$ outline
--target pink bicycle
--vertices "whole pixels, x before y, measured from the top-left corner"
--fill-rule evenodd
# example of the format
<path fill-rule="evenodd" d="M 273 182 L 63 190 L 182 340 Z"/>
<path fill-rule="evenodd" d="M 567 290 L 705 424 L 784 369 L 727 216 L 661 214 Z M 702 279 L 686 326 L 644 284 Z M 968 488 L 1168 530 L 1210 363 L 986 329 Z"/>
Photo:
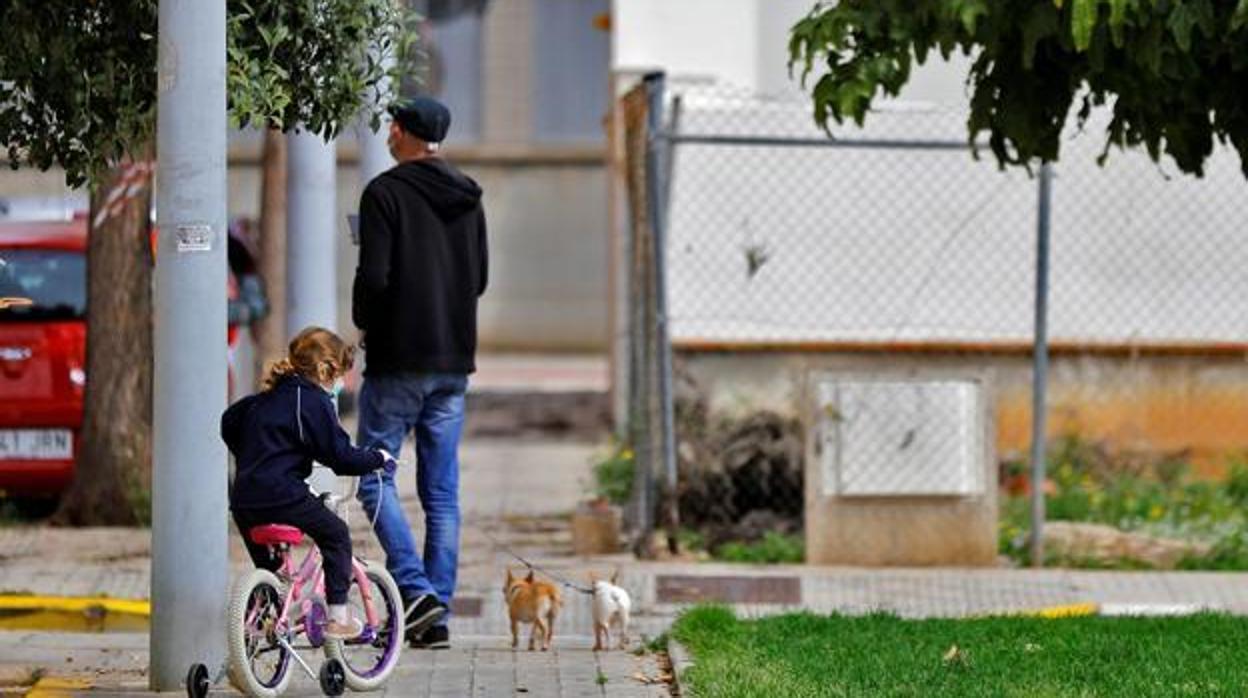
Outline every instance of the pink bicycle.
<path fill-rule="evenodd" d="M 260 698 L 273 698 L 282 694 L 289 684 L 293 662 L 318 681 L 326 695 L 341 695 L 346 687 L 359 692 L 379 689 L 397 664 L 403 642 L 404 607 L 398 587 L 384 567 L 355 558 L 348 603 L 353 613 L 364 621 L 364 629 L 358 637 L 344 641 L 331 640 L 323 635 L 328 616 L 320 552 L 313 544 L 297 566 L 290 549 L 301 542 L 304 534 L 292 526 L 272 524 L 255 527 L 247 533 L 254 542 L 268 546 L 281 562 L 277 573 L 258 568 L 239 581 L 231 594 L 227 624 L 228 644 L 226 667 L 231 683 L 243 693 Z M 187 689 L 191 696 L 206 696 L 210 683 L 206 666 L 196 663 L 188 674 Z M 297 650 L 322 649 L 327 658 L 318 675 L 299 655 Z M 323 494 L 328 504 L 337 508 L 342 499 Z"/>

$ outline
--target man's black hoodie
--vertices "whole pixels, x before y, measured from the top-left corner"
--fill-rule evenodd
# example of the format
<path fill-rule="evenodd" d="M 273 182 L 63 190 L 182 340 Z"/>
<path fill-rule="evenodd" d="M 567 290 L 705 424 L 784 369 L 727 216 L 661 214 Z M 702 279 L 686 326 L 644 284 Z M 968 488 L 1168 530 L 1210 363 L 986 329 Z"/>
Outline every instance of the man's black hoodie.
<path fill-rule="evenodd" d="M 472 373 L 475 369 L 477 299 L 486 289 L 488 264 L 485 221 L 479 185 L 437 157 L 401 163 L 371 181 L 362 195 L 360 206 L 360 256 L 354 283 L 352 312 L 355 325 L 365 332 L 366 375 L 408 372 Z"/>

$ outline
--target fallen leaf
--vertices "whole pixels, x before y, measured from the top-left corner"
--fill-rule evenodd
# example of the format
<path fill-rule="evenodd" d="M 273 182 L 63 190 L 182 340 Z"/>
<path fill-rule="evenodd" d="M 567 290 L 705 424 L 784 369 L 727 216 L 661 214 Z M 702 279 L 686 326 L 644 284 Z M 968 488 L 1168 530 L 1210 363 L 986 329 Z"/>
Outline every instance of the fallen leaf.
<path fill-rule="evenodd" d="M 968 654 L 965 650 L 960 648 L 955 644 L 950 647 L 945 653 L 942 658 L 943 662 L 947 664 L 959 664 L 966 663 L 968 659 Z"/>

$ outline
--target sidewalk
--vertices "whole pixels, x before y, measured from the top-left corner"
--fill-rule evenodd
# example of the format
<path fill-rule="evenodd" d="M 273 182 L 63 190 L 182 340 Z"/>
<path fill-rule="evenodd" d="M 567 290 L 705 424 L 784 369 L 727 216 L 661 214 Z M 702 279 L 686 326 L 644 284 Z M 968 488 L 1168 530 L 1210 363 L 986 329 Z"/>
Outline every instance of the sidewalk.
<path fill-rule="evenodd" d="M 628 652 L 591 653 L 592 637 L 557 637 L 550 652 L 511 651 L 509 637 L 457 637 L 454 648 L 446 651 L 405 651 L 384 692 L 371 694 L 407 698 L 475 698 L 528 695 L 544 698 L 658 698 L 670 695 L 661 678 L 664 672 L 654 655 L 638 656 Z M 0 695 L 26 693 L 15 685 L 30 676 L 35 667 L 43 668 L 43 676 L 28 695 L 89 695 L 122 696 L 185 695 L 181 692 L 153 694 L 147 691 L 147 635 L 135 633 L 84 634 L 66 633 L 0 633 Z M 287 696 L 322 696 L 318 684 L 295 666 Z M 213 688 L 212 695 L 237 695 L 225 680 Z M 317 670 L 322 659 L 310 651 L 301 655 Z"/>
<path fill-rule="evenodd" d="M 1209 609 L 1248 615 L 1248 573 L 1138 572 L 1045 570 L 877 569 L 811 567 L 765 568 L 716 564 L 640 563 L 623 566 L 621 581 L 633 594 L 636 611 L 633 637 L 652 636 L 668 628 L 681 608 L 694 601 L 717 601 L 732 604 L 739 614 L 750 616 L 805 608 L 818 612 L 863 613 L 882 610 L 908 617 L 957 616 L 1035 611 L 1056 606 L 1094 604 L 1111 613 L 1169 613 Z M 654 655 L 639 657 L 618 651 L 597 655 L 590 651 L 588 598 L 572 592 L 556 626 L 556 650 L 548 654 L 510 651 L 501 593 L 475 595 L 473 603 L 461 603 L 452 625 L 455 649 L 445 653 L 407 652 L 386 696 L 470 696 L 527 694 L 541 696 L 664 696 L 667 687 L 655 683 L 665 672 Z M 136 633 L 103 633 L 0 632 L 0 691 L 39 668 L 47 677 L 86 681 L 107 695 L 138 695 L 146 681 L 147 637 Z M 559 574 L 576 574 L 606 561 L 537 558 Z M 316 695 L 315 685 L 300 677 L 290 695 Z"/>

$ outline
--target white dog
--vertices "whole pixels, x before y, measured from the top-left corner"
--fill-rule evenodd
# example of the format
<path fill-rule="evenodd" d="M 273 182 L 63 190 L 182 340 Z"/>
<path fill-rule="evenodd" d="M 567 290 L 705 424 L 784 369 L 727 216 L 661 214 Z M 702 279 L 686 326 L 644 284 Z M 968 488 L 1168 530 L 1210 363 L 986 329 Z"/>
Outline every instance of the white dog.
<path fill-rule="evenodd" d="M 607 649 L 610 643 L 611 626 L 619 624 L 619 647 L 624 650 L 628 643 L 628 630 L 630 619 L 631 601 L 627 592 L 616 584 L 618 576 L 618 569 L 609 581 L 597 579 L 592 573 L 590 577 L 593 591 L 592 609 L 595 638 L 594 652 Z"/>

